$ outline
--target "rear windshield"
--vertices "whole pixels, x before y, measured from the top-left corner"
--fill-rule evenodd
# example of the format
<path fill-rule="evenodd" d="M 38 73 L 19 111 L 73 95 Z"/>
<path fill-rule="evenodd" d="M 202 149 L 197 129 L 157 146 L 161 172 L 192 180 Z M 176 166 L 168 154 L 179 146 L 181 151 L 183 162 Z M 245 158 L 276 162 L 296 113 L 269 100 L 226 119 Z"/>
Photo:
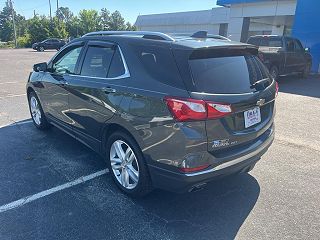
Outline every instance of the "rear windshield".
<path fill-rule="evenodd" d="M 258 37 L 253 37 L 248 40 L 248 43 L 253 45 L 265 47 L 282 47 L 283 44 L 281 39 L 276 37 L 262 37 L 256 38 Z"/>
<path fill-rule="evenodd" d="M 269 78 L 268 72 L 256 55 L 227 56 L 210 58 L 190 59 L 189 62 L 193 78 L 193 84 L 197 90 L 197 91 L 202 92 L 220 94 L 235 94 L 253 92 L 257 90 L 253 88 L 254 83 L 267 78 L 269 85 L 271 80 Z"/>

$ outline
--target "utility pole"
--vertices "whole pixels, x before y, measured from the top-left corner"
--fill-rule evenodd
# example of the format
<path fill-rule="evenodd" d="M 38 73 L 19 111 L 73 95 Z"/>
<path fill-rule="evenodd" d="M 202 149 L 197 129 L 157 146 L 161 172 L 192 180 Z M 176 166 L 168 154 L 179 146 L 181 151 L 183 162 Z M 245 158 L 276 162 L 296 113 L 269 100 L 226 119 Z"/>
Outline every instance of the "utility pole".
<path fill-rule="evenodd" d="M 50 16 L 50 19 L 52 23 L 52 11 L 51 4 L 51 0 L 49 0 Z"/>
<path fill-rule="evenodd" d="M 13 5 L 12 0 L 9 0 L 9 5 L 11 10 L 12 16 L 13 26 L 14 34 L 14 38 L 15 48 L 17 48 L 17 37 L 16 30 L 15 17 Z"/>
<path fill-rule="evenodd" d="M 56 1 L 57 9 L 56 14 L 58 17 L 59 5 L 59 0 Z M 59 17 L 57 18 L 58 20 L 59 23 Z"/>

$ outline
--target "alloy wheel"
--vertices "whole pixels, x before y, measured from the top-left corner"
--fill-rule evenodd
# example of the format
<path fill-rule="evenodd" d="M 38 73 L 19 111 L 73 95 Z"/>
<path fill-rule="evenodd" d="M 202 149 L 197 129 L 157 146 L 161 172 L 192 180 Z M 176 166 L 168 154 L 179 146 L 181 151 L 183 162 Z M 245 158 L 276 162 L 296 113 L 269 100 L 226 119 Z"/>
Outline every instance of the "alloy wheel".
<path fill-rule="evenodd" d="M 37 97 L 32 96 L 30 99 L 30 108 L 32 117 L 34 121 L 37 125 L 41 125 L 41 112 L 39 104 L 37 99 L 35 98 Z"/>
<path fill-rule="evenodd" d="M 130 190 L 135 188 L 137 186 L 139 179 L 139 166 L 138 161 L 135 154 L 130 146 L 125 142 L 121 140 L 117 140 L 111 145 L 110 154 L 110 159 L 112 170 L 117 181 L 125 188 Z"/>

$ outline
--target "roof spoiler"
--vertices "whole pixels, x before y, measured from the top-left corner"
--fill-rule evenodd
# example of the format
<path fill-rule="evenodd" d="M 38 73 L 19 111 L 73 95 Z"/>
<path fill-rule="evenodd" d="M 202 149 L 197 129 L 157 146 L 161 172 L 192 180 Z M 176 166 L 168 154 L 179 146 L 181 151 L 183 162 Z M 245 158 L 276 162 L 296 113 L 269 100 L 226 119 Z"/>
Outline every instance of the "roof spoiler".
<path fill-rule="evenodd" d="M 199 32 L 195 32 L 192 36 L 191 34 L 191 37 L 196 38 L 207 38 L 208 36 L 208 32 L 206 31 L 197 31 Z"/>
<path fill-rule="evenodd" d="M 199 31 L 190 36 L 193 38 L 197 38 L 204 39 L 206 38 L 219 40 L 232 41 L 228 38 L 220 35 L 208 34 L 208 32 L 206 31 Z"/>
<path fill-rule="evenodd" d="M 258 48 L 254 46 L 245 44 L 244 45 L 240 45 L 220 46 L 215 46 L 211 48 L 209 47 L 194 49 L 190 56 L 190 59 L 212 58 L 221 57 L 227 57 L 243 55 L 249 54 L 252 55 L 258 55 Z"/>

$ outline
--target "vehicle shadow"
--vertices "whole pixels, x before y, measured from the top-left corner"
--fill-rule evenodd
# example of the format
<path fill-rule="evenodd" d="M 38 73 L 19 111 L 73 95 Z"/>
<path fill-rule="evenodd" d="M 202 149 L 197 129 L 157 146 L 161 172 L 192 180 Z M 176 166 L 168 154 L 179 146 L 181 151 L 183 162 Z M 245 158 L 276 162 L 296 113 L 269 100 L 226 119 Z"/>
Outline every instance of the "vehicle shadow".
<path fill-rule="evenodd" d="M 288 76 L 280 78 L 279 83 L 279 91 L 281 92 L 294 94 L 312 97 L 320 98 L 320 77 L 316 75 L 314 76 L 310 76 L 310 77 L 306 79 L 302 79 L 296 76 Z"/>
<path fill-rule="evenodd" d="M 116 233 L 119 229 L 119 222 L 132 229 L 138 227 L 145 226 L 145 230 L 138 228 L 136 232 L 148 236 L 165 233 L 168 239 L 234 239 L 242 225 L 254 207 L 260 194 L 260 188 L 256 179 L 247 173 L 219 180 L 208 185 L 204 190 L 192 193 L 180 194 L 156 190 L 144 198 L 138 199 L 130 198 L 117 189 L 113 182 L 110 173 L 104 178 L 97 178 L 94 183 L 71 189 L 51 196 L 46 199 L 48 202 L 56 197 L 56 201 L 62 201 L 60 196 L 64 196 L 61 208 L 55 210 L 49 221 L 56 231 L 69 233 L 70 229 L 62 229 L 56 221 L 66 215 L 65 211 L 73 212 L 79 218 L 71 221 L 78 227 L 77 231 L 82 235 L 88 234 L 87 222 L 93 222 L 92 235 L 97 237 L 101 233 L 107 234 L 110 229 Z M 96 154 L 71 137 L 54 127 L 47 132 L 37 131 L 32 124 L 22 121 L 11 125 L 0 128 L 0 161 L 1 165 L 0 174 L 0 205 L 53 187 L 106 168 L 105 162 Z M 39 236 L 48 236 L 48 230 L 38 222 L 39 212 L 34 211 L 34 205 L 30 204 L 21 208 L 19 211 L 30 211 L 29 220 L 17 217 L 13 211 L 7 213 L 16 217 L 15 222 L 23 221 L 22 225 L 18 227 L 27 232 L 37 225 Z M 125 239 L 143 239 L 132 236 L 130 231 L 120 232 Z M 50 201 L 50 205 L 43 205 L 40 211 L 44 213 L 52 208 L 54 203 Z M 114 209 L 118 209 L 118 215 L 114 215 Z M 32 239 L 27 233 L 24 239 Z M 66 220 L 62 220 L 67 225 L 71 223 Z M 134 206 L 130 210 L 125 206 Z M 128 216 L 136 217 L 128 220 Z M 47 215 L 41 215 L 44 220 Z M 107 221 L 108 226 L 104 226 Z"/>
<path fill-rule="evenodd" d="M 60 130 L 54 127 L 46 131 L 40 131 L 35 128 L 29 119 L 28 121 L 22 121 L 9 125 L 0 127 L 0 189 L 0 205 L 4 203 L 30 195 L 51 187 L 77 178 L 80 176 L 84 176 L 100 170 L 106 167 L 105 163 L 102 158 L 77 141 Z"/>
<path fill-rule="evenodd" d="M 241 174 L 214 182 L 208 185 L 206 189 L 198 192 L 182 194 L 175 194 L 168 192 L 157 190 L 145 198 L 134 200 L 136 204 L 140 205 L 146 212 L 150 213 L 156 218 L 163 221 L 168 232 L 177 239 L 234 239 L 240 228 L 255 205 L 260 193 L 260 188 L 256 179 L 248 174 Z"/>

